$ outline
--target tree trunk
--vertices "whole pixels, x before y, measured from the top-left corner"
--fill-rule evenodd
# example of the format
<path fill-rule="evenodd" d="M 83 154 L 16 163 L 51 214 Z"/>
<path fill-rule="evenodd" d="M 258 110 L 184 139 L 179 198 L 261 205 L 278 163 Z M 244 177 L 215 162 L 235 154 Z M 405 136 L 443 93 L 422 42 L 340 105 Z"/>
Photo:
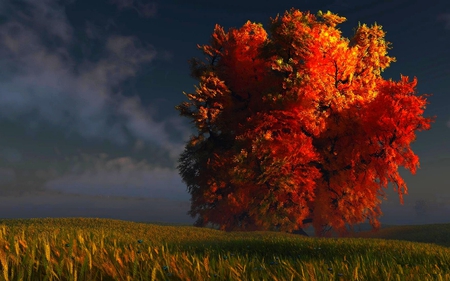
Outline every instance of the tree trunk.
<path fill-rule="evenodd" d="M 302 229 L 298 229 L 300 230 L 295 230 L 292 232 L 291 232 L 292 234 L 303 235 L 309 237 L 309 235 Z"/>

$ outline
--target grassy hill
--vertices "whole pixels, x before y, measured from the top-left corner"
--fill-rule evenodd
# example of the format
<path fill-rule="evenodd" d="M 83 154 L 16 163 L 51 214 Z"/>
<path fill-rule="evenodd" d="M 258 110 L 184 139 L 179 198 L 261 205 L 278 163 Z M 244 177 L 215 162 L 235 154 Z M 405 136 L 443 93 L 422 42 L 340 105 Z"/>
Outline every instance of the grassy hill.
<path fill-rule="evenodd" d="M 372 233 L 369 231 L 364 231 L 360 232 L 352 237 L 372 238 L 376 238 L 392 240 L 400 240 L 423 243 L 432 243 L 438 245 L 444 246 L 450 248 L 450 224 L 428 224 L 424 225 L 415 225 L 393 226 L 387 226 L 381 229 L 377 233 Z"/>
<path fill-rule="evenodd" d="M 0 219 L 0 281 L 5 280 L 378 280 L 450 280 L 450 224 L 411 226 L 393 226 L 385 228 L 374 234 L 363 231 L 350 238 L 318 238 L 275 232 L 224 232 L 214 229 L 189 226 L 140 223 L 107 219 L 75 218 L 55 219 Z"/>

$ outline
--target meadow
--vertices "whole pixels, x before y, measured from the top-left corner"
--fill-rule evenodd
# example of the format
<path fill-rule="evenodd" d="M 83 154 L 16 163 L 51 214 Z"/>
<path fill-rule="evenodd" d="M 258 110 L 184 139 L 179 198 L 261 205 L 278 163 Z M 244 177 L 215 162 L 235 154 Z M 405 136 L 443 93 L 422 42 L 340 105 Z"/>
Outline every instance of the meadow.
<path fill-rule="evenodd" d="M 342 280 L 421 280 L 450 280 L 450 224 L 388 227 L 375 234 L 361 232 L 346 238 L 317 238 L 277 232 L 223 232 L 216 229 L 129 222 L 109 219 L 81 218 L 48 218 L 44 219 L 0 219 L 0 280 L 193 280 Z"/>

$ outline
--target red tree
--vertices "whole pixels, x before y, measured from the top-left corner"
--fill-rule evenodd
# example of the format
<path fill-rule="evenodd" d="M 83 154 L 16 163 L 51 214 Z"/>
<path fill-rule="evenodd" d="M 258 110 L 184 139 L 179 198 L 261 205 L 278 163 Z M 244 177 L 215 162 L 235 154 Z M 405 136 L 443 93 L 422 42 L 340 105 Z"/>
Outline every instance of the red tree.
<path fill-rule="evenodd" d="M 404 166 L 414 174 L 419 166 L 419 159 L 410 148 L 410 143 L 415 140 L 415 130 L 428 130 L 433 119 L 421 117 L 427 103 L 426 98 L 416 95 L 417 78 L 411 81 L 404 75 L 399 82 L 383 80 L 380 73 L 396 59 L 387 55 L 388 43 L 384 41 L 384 33 L 379 25 L 359 25 L 351 39 L 344 38 L 335 26 L 346 19 L 329 12 L 317 16 L 292 9 L 281 17 L 271 18 L 270 30 L 272 38 L 268 37 L 262 25 L 248 22 L 239 29 L 231 28 L 227 34 L 220 25 L 215 26 L 210 45 L 198 46 L 208 57 L 208 65 L 196 59 L 191 60 L 191 75 L 200 81 L 195 93 L 185 94 L 191 102 L 184 102 L 176 107 L 182 116 L 191 117 L 199 132 L 189 142 L 180 158 L 179 171 L 192 196 L 190 215 L 198 218 L 195 225 L 204 226 L 209 222 L 219 226 L 223 230 L 278 230 L 291 232 L 312 223 L 317 235 L 331 235 L 326 230 L 332 229 L 340 235 L 347 234 L 346 225 L 353 225 L 368 220 L 375 230 L 379 229 L 380 202 L 389 181 L 393 183 L 403 205 L 402 195 L 407 193 L 406 185 L 398 173 L 398 165 Z"/>

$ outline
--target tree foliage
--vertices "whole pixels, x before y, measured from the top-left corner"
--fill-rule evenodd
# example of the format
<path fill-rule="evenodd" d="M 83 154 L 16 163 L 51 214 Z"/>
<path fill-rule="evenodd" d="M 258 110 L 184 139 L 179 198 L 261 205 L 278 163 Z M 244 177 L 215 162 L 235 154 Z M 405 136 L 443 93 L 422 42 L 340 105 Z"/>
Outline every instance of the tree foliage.
<path fill-rule="evenodd" d="M 232 28 L 226 33 L 221 26 L 216 25 L 209 45 L 198 46 L 207 57 L 207 64 L 194 58 L 191 62 L 191 75 L 200 81 L 195 93 L 184 94 L 190 99 L 176 107 L 182 116 L 191 118 L 199 133 L 191 138 L 180 158 L 179 171 L 192 197 L 190 215 L 198 218 L 195 225 L 203 226 L 209 223 L 219 225 L 221 230 L 278 230 L 291 232 L 312 223 L 317 235 L 330 235 L 326 230 L 332 229 L 340 235 L 347 233 L 347 227 L 368 220 L 375 230 L 379 229 L 380 203 L 389 182 L 393 183 L 403 205 L 403 194 L 407 194 L 407 186 L 398 173 L 398 166 L 403 166 L 415 174 L 420 161 L 409 146 L 415 139 L 415 131 L 428 130 L 433 119 L 421 117 L 427 103 L 425 97 L 416 95 L 417 80 L 401 75 L 400 81 L 384 80 L 380 73 L 396 59 L 387 55 L 389 43 L 384 40 L 385 33 L 379 25 L 359 25 L 351 39 L 344 38 L 336 26 L 346 19 L 330 12 L 315 15 L 292 9 L 272 20 L 269 27 L 271 39 L 261 24 L 248 22 L 238 29 Z"/>

